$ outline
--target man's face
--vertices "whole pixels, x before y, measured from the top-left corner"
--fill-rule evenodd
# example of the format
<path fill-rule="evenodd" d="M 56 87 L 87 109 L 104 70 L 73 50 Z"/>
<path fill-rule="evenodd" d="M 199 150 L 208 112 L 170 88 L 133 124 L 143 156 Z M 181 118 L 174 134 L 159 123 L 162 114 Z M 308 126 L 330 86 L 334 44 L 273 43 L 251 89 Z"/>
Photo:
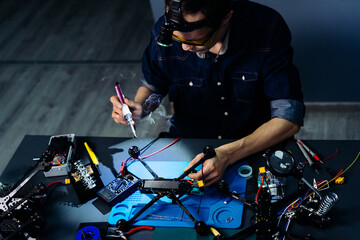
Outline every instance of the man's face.
<path fill-rule="evenodd" d="M 178 40 L 182 42 L 182 47 L 184 51 L 188 51 L 201 53 L 205 53 L 211 49 L 214 45 L 215 44 L 213 40 L 216 34 L 212 28 L 208 27 L 204 27 L 190 32 L 186 32 L 174 31 L 173 34 L 175 38 L 180 39 Z M 199 21 L 205 19 L 205 15 L 200 12 L 196 12 L 198 13 L 190 13 L 186 14 L 186 13 L 183 14 L 183 18 L 188 22 L 194 22 Z M 196 45 L 188 44 L 187 44 L 187 42 L 197 42 L 203 44 L 199 46 Z"/>

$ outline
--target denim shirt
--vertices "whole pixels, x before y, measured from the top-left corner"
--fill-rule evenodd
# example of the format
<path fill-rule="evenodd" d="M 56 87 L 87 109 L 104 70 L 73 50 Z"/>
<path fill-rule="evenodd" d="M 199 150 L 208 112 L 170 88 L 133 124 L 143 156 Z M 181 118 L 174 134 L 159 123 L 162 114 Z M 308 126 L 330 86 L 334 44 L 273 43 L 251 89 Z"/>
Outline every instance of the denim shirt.
<path fill-rule="evenodd" d="M 228 48 L 225 54 L 217 56 L 209 52 L 202 58 L 198 57 L 196 53 L 183 50 L 180 43 L 173 41 L 172 47 L 162 47 L 156 44 L 160 28 L 164 22 L 164 18 L 160 18 L 153 28 L 150 43 L 143 55 L 143 74 L 142 85 L 163 96 L 169 94 L 169 100 L 174 102 L 175 113 L 171 121 L 170 136 L 175 137 L 179 136 L 197 138 L 240 138 L 252 133 L 259 126 L 275 117 L 286 119 L 302 126 L 305 110 L 298 72 L 292 61 L 294 51 L 290 45 L 291 37 L 289 29 L 281 16 L 275 11 L 259 4 L 245 1 L 237 3 L 234 7 L 234 13 L 230 21 L 229 32 Z"/>

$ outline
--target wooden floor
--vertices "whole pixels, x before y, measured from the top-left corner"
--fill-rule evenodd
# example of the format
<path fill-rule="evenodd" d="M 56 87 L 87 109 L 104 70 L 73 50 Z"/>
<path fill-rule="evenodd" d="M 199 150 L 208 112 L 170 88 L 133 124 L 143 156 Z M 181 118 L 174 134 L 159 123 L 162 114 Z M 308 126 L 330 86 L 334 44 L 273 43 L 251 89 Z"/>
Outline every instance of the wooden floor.
<path fill-rule="evenodd" d="M 112 106 L 109 101 L 110 96 L 114 94 L 114 82 L 119 81 L 127 96 L 131 98 L 134 96 L 141 77 L 141 55 L 148 41 L 153 20 L 149 3 L 143 0 L 124 0 L 120 1 L 102 0 L 55 0 L 51 1 L 41 0 L 14 0 L 10 1 L 0 1 L 0 174 L 5 167 L 24 136 L 28 134 L 39 135 L 52 135 L 68 133 L 74 133 L 79 136 L 109 136 L 130 137 L 131 133 L 128 127 L 115 125 L 111 117 Z M 306 139 L 360 139 L 360 105 L 355 103 L 306 103 L 308 107 L 305 124 L 298 137 Z M 154 137 L 169 128 L 168 121 L 171 111 L 169 102 L 165 101 L 151 116 L 140 123 L 137 130 L 139 137 Z M 30 159 L 38 156 L 29 156 Z"/>

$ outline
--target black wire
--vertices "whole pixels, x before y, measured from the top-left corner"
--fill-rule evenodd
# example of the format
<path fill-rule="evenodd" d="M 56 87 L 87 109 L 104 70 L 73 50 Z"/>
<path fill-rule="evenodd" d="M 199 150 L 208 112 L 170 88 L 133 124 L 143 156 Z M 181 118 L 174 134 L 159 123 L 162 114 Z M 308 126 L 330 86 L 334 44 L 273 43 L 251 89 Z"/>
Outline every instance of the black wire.
<path fill-rule="evenodd" d="M 140 151 L 140 155 L 144 153 L 146 151 L 159 139 L 161 138 L 159 137 L 156 138 L 149 143 L 139 150 Z M 128 160 L 129 160 L 133 157 L 129 156 L 128 159 L 125 160 L 124 164 L 124 168 L 125 168 L 129 167 L 127 165 Z M 118 174 L 121 175 L 121 174 L 122 173 Z"/>
<path fill-rule="evenodd" d="M 140 153 L 143 153 L 150 148 L 151 145 L 155 143 L 159 138 L 160 140 L 160 137 L 157 137 L 157 138 L 153 140 L 141 149 L 140 148 Z"/>
<path fill-rule="evenodd" d="M 197 214 L 199 214 L 200 209 L 202 201 L 203 194 L 203 190 L 202 193 L 200 196 L 199 206 L 198 207 Z M 204 165 L 202 163 L 202 170 L 201 168 L 202 176 L 202 180 L 204 184 L 204 178 L 203 169 Z"/>

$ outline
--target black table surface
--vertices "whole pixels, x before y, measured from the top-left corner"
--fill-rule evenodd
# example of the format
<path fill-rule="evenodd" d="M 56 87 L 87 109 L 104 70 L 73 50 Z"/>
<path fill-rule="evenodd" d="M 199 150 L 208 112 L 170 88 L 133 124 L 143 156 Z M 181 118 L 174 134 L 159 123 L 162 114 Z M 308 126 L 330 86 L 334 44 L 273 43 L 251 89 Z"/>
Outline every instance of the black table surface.
<path fill-rule="evenodd" d="M 107 222 L 111 208 L 98 199 L 91 200 L 84 204 L 80 204 L 71 185 L 62 185 L 49 189 L 42 211 L 48 222 L 41 234 L 40 239 L 75 239 L 76 234 L 80 223 L 89 222 Z M 310 234 L 317 239 L 358 239 L 356 232 L 360 227 L 359 212 L 359 187 L 360 177 L 358 173 L 360 165 L 357 160 L 345 173 L 346 183 L 342 185 L 333 185 L 331 191 L 339 195 L 339 200 L 333 209 L 334 221 L 328 228 L 324 229 L 308 225 L 291 224 L 289 231 L 296 236 L 303 236 Z M 309 140 L 304 142 L 323 159 L 331 155 L 337 150 L 337 154 L 325 162 L 320 169 L 320 175 L 315 174 L 310 168 L 305 167 L 304 176 L 310 183 L 314 177 L 319 180 L 332 178 L 324 167 L 328 166 L 335 170 L 346 169 L 356 158 L 360 150 L 360 141 L 326 140 Z M 46 148 L 49 141 L 50 136 L 26 135 L 0 178 L 0 182 L 8 184 L 14 184 L 22 177 L 25 172 L 36 164 L 32 159 L 40 156 Z M 82 137 L 76 136 L 76 141 L 79 146 L 85 141 L 89 143 L 100 160 L 100 169 L 109 169 L 113 174 L 110 179 L 120 170 L 114 168 L 113 155 L 120 152 L 126 153 L 128 149 L 115 147 L 136 145 L 140 148 L 153 140 L 149 138 L 135 139 L 108 137 Z M 201 152 L 204 146 L 209 145 L 216 147 L 231 141 L 231 140 L 197 139 L 181 139 L 178 143 L 158 154 L 157 158 L 186 161 L 190 161 L 196 154 Z M 133 234 L 129 239 L 166 239 L 162 236 L 172 236 L 172 239 L 212 239 L 212 237 L 199 237 L 193 229 L 179 228 L 157 228 L 152 232 L 145 231 Z M 245 159 L 253 168 L 255 174 L 248 180 L 246 198 L 250 200 L 254 198 L 257 190 L 256 179 L 258 168 L 264 164 L 260 154 L 256 154 Z M 250 226 L 250 218 L 254 215 L 251 209 L 245 207 L 242 227 L 238 230 L 225 230 L 225 235 L 230 236 L 240 230 Z M 296 161 L 306 161 L 294 142 L 288 142 L 283 146 L 292 152 L 295 157 Z M 31 181 L 35 183 L 40 182 L 46 184 L 66 178 L 64 177 L 55 177 L 47 178 L 40 172 Z M 149 154 L 163 147 L 173 140 L 164 138 L 157 141 L 147 150 Z M 292 192 L 297 187 L 297 180 L 289 176 L 287 180 L 287 191 Z M 88 158 L 85 150 L 76 150 L 77 158 Z M 254 235 L 246 239 L 256 239 Z"/>

